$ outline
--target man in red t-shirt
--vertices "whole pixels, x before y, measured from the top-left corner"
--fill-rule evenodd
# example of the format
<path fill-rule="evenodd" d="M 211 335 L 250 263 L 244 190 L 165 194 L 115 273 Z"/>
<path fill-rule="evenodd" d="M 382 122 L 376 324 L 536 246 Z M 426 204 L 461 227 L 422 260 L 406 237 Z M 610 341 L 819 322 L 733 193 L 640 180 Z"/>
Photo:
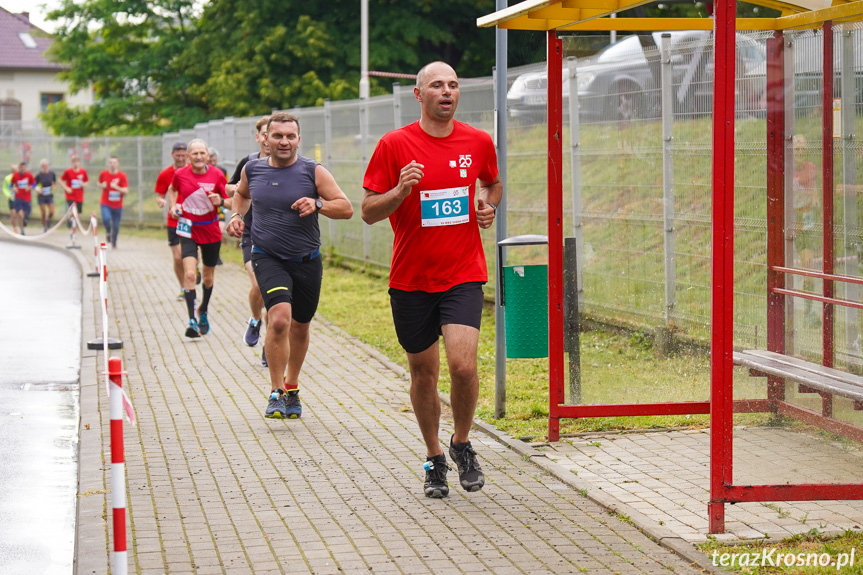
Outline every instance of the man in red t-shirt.
<path fill-rule="evenodd" d="M 208 165 L 208 146 L 204 140 L 194 138 L 188 146 L 189 165 L 176 171 L 168 192 L 169 204 L 177 219 L 176 233 L 179 238 L 184 274 L 183 285 L 189 320 L 185 333 L 186 337 L 195 338 L 208 333 L 209 325 L 207 314 L 208 304 L 213 290 L 215 267 L 218 263 L 222 237 L 218 216 L 220 207 L 231 208 L 232 203 L 225 190 L 226 180 L 224 173 Z M 199 247 L 203 266 L 202 270 L 203 298 L 198 311 L 198 319 L 195 318 L 197 293 L 195 287 Z"/>
<path fill-rule="evenodd" d="M 66 206 L 67 211 L 75 203 L 79 216 L 82 214 L 85 189 L 89 180 L 87 172 L 80 164 L 80 158 L 76 155 L 72 155 L 70 159 L 71 167 L 66 169 L 61 177 L 61 182 L 65 192 Z M 72 227 L 74 223 L 71 217 L 67 222 L 68 227 Z"/>
<path fill-rule="evenodd" d="M 14 232 L 24 235 L 24 227 L 31 212 L 31 207 L 32 190 L 36 181 L 32 173 L 28 172 L 26 162 L 21 162 L 18 166 L 18 170 L 12 174 L 11 180 L 11 184 L 14 191 L 14 198 L 12 214 L 12 223 Z"/>
<path fill-rule="evenodd" d="M 117 248 L 117 237 L 122 216 L 123 198 L 129 191 L 127 178 L 126 174 L 119 170 L 119 159 L 115 156 L 111 156 L 108 163 L 110 168 L 101 172 L 98 179 L 97 185 L 103 190 L 100 203 L 103 226 L 106 232 L 106 240 L 111 242 L 112 248 Z"/>
<path fill-rule="evenodd" d="M 172 147 L 171 155 L 174 163 L 167 167 L 158 175 L 154 191 L 156 195 L 156 202 L 160 209 L 164 208 L 167 203 L 166 195 L 177 170 L 186 166 L 188 162 L 187 153 L 187 145 L 183 142 L 176 142 Z M 178 299 L 184 299 L 183 284 L 183 265 L 179 238 L 176 233 L 177 219 L 172 211 L 168 209 L 166 222 L 168 243 L 172 253 L 174 272 L 180 286 L 180 295 Z"/>
<path fill-rule="evenodd" d="M 485 480 L 468 437 L 478 397 L 477 350 L 483 302 L 482 284 L 487 281 L 486 264 L 478 228 L 487 229 L 493 224 L 497 204 L 503 195 L 494 146 L 489 134 L 454 119 L 460 93 L 456 72 L 444 62 L 431 62 L 418 72 L 414 93 L 421 106 L 421 120 L 389 133 L 381 139 L 371 159 L 363 180 L 362 220 L 371 225 L 388 217 L 395 233 L 389 290 L 395 327 L 400 344 L 406 350 L 411 374 L 411 400 L 427 450 L 425 496 L 439 499 L 450 492 L 446 479 L 448 466 L 439 441 L 440 402 L 437 387 L 440 364 L 438 337 L 443 335 L 450 371 L 454 433 L 449 442 L 449 454 L 457 465 L 462 487 L 468 491 L 479 491 Z"/>

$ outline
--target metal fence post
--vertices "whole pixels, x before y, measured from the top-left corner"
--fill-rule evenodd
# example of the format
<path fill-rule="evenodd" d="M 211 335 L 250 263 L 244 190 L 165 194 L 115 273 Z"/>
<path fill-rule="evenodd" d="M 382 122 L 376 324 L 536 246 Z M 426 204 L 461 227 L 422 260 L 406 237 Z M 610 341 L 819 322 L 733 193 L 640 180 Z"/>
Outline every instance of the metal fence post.
<path fill-rule="evenodd" d="M 369 158 L 368 155 L 369 111 L 369 103 L 367 98 L 361 98 L 359 101 L 359 112 L 362 167 L 361 178 L 367 167 Z M 363 256 L 366 263 L 371 262 L 371 226 L 363 221 Z"/>
<path fill-rule="evenodd" d="M 583 213 L 580 144 L 580 129 L 579 106 L 577 82 L 577 59 L 569 57 L 567 61 L 568 68 L 569 96 L 570 144 L 571 183 L 573 234 L 576 239 L 575 245 L 576 255 L 576 289 L 578 296 L 578 303 L 583 305 L 584 294 L 583 277 L 583 223 Z"/>
<path fill-rule="evenodd" d="M 783 52 L 784 61 L 783 65 L 784 73 L 783 87 L 785 92 L 784 100 L 785 108 L 785 177 L 784 181 L 785 189 L 785 220 L 784 225 L 785 259 L 786 265 L 794 266 L 794 234 L 795 218 L 794 199 L 795 193 L 793 184 L 795 155 L 794 144 L 794 131 L 795 117 L 794 113 L 795 91 L 794 62 L 794 33 L 787 33 L 785 37 L 785 44 Z M 796 298 L 786 298 L 785 312 L 786 352 L 790 354 L 795 354 L 794 333 L 794 311 L 796 303 Z M 790 275 L 785 281 L 796 283 L 798 278 L 796 275 Z M 793 289 L 798 289 L 797 285 L 792 285 Z"/>
<path fill-rule="evenodd" d="M 137 176 L 138 198 L 138 224 L 140 227 L 143 223 L 144 217 L 144 206 L 143 183 L 143 141 L 141 136 L 136 136 L 137 152 Z"/>
<path fill-rule="evenodd" d="M 674 319 L 673 314 L 676 301 L 676 289 L 675 228 L 674 168 L 673 159 L 673 109 L 670 34 L 663 33 L 661 39 L 661 103 L 662 125 L 662 167 L 663 195 L 664 259 L 665 287 L 665 328 L 671 328 Z"/>
<path fill-rule="evenodd" d="M 499 242 L 507 238 L 507 138 L 508 114 L 506 97 L 508 81 L 507 31 L 499 28 L 496 31 L 496 70 L 493 83 L 495 116 L 495 144 L 497 148 L 500 179 L 503 183 L 504 191 L 496 211 L 495 224 L 495 248 Z M 501 303 L 503 277 L 500 272 L 505 262 L 506 248 L 495 250 L 495 383 L 495 402 L 494 413 L 496 418 L 506 417 L 506 343 L 505 310 Z M 497 0 L 498 6 L 506 6 L 505 0 Z"/>
<path fill-rule="evenodd" d="M 393 122 L 394 129 L 402 128 L 401 111 L 400 82 L 395 82 L 392 84 L 393 94 Z"/>
<path fill-rule="evenodd" d="M 843 25 L 841 36 L 841 103 L 841 136 L 843 164 L 843 233 L 844 259 L 843 270 L 845 275 L 858 276 L 857 246 L 854 242 L 852 232 L 857 230 L 857 194 L 853 191 L 856 184 L 856 156 L 854 146 L 856 135 L 856 97 L 854 63 L 854 30 L 848 25 Z M 845 307 L 845 318 L 846 349 L 852 349 L 858 338 L 858 322 L 859 310 L 849 307 Z M 844 282 L 845 290 L 845 299 L 855 301 L 859 300 L 859 289 L 856 283 Z"/>
<path fill-rule="evenodd" d="M 324 102 L 324 140 L 326 152 L 326 168 L 331 171 L 333 170 L 332 135 L 332 118 L 331 103 L 328 97 Z M 337 223 L 335 219 L 331 218 L 327 218 L 330 241 L 330 247 L 335 250 L 338 250 L 336 239 L 337 229 Z"/>

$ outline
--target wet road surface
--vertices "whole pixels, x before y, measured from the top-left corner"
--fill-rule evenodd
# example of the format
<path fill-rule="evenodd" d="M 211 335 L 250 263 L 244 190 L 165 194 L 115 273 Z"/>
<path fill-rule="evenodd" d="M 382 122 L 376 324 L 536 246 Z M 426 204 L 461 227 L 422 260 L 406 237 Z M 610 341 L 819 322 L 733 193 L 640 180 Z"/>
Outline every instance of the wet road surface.
<path fill-rule="evenodd" d="M 78 401 L 81 337 L 81 274 L 79 265 L 67 256 L 54 250 L 0 240 L 0 292 L 3 304 L 0 314 L 0 469 L 0 573 L 31 574 L 71 574 L 73 566 L 77 480 Z"/>

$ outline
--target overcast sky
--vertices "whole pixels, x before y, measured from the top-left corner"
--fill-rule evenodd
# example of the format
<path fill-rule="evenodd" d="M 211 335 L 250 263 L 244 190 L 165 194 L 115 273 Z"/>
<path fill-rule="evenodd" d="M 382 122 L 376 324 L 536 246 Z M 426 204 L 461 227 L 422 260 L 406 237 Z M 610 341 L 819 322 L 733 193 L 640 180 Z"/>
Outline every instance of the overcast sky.
<path fill-rule="evenodd" d="M 13 13 L 30 12 L 30 21 L 38 27 L 49 32 L 53 32 L 54 27 L 54 23 L 46 24 L 44 18 L 44 14 L 59 5 L 59 0 L 45 0 L 39 1 L 34 5 L 33 0 L 0 0 L 0 7 L 1 7 Z"/>

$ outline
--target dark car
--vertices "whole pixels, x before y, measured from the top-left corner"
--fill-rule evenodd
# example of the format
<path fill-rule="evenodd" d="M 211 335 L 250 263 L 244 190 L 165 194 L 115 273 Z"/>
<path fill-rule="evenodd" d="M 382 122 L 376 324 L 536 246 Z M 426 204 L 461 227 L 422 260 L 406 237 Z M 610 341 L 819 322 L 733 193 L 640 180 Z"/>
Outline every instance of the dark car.
<path fill-rule="evenodd" d="M 577 61 L 577 81 L 580 117 L 581 121 L 620 120 L 661 116 L 659 48 L 663 32 L 653 32 L 652 37 L 655 46 L 647 39 L 632 35 L 606 47 L 592 57 Z M 707 114 L 711 112 L 714 68 L 711 31 L 676 31 L 670 32 L 672 77 L 672 102 L 676 114 Z M 738 111 L 757 110 L 762 103 L 765 86 L 766 55 L 762 44 L 744 35 L 737 35 L 737 74 L 736 91 Z M 516 79 L 508 93 L 508 106 L 512 117 L 543 118 L 546 106 L 547 75 L 545 71 L 525 73 Z M 564 68 L 563 96 L 568 99 L 569 91 L 568 73 Z"/>

